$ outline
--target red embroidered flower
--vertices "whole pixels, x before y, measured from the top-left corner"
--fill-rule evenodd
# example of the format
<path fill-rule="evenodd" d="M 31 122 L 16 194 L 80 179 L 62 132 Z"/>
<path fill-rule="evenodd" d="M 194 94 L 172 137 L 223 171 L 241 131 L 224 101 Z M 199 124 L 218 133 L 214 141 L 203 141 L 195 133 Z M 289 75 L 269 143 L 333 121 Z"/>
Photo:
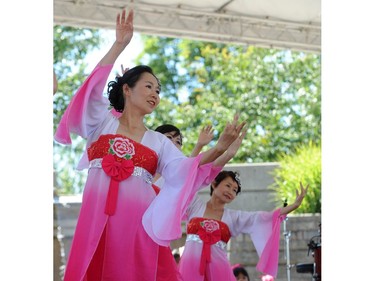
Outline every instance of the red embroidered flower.
<path fill-rule="evenodd" d="M 214 231 L 219 229 L 220 227 L 219 228 L 219 223 L 217 221 L 211 220 L 205 220 L 200 223 L 202 227 L 203 228 L 208 232 L 214 232 Z"/>
<path fill-rule="evenodd" d="M 221 233 L 220 229 L 219 224 L 217 221 L 213 220 L 205 220 L 201 222 L 200 223 L 201 227 L 203 227 L 198 230 L 198 233 L 197 233 L 202 241 L 211 245 L 221 240 Z"/>
<path fill-rule="evenodd" d="M 127 178 L 133 173 L 134 169 L 134 165 L 132 161 L 130 160 L 123 159 L 120 161 L 116 161 L 115 155 L 109 154 L 105 156 L 104 155 L 102 162 L 102 167 L 106 174 L 112 178 L 118 181 L 121 181 Z"/>
<path fill-rule="evenodd" d="M 109 153 L 114 154 L 121 158 L 130 159 L 135 153 L 134 145 L 128 140 L 128 139 L 120 137 L 116 137 L 116 138 L 109 140 L 110 144 Z"/>

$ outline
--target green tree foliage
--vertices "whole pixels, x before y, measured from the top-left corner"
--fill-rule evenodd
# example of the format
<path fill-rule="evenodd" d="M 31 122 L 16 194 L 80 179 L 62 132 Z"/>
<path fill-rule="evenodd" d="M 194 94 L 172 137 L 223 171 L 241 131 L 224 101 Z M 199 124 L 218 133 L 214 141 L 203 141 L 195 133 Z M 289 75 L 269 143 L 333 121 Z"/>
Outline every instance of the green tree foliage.
<path fill-rule="evenodd" d="M 171 123 L 179 127 L 184 135 L 184 154 L 189 155 L 197 139 L 201 127 L 207 124 L 212 124 L 216 130 L 215 142 L 220 132 L 237 111 L 241 113 L 241 120 L 248 122 L 248 134 L 240 150 L 233 161 L 239 163 L 277 161 L 277 155 L 290 153 L 299 145 L 310 142 L 320 143 L 320 56 L 315 54 L 257 48 L 245 46 L 211 43 L 180 39 L 164 38 L 152 36 L 143 36 L 144 50 L 137 59 L 137 64 L 149 64 L 162 82 L 162 100 L 157 110 L 145 119 L 148 128 L 155 128 L 162 124 Z M 56 26 L 54 30 L 54 68 L 59 80 L 59 89 L 54 98 L 54 126 L 56 127 L 72 96 L 88 74 L 83 60 L 89 51 L 100 45 L 100 31 L 95 30 Z M 58 184 L 61 193 L 76 193 L 81 191 L 83 186 L 82 177 L 67 170 L 75 167 L 84 147 L 84 142 L 75 136 L 72 146 L 65 147 L 55 143 L 55 156 L 54 167 L 58 175 Z"/>
<path fill-rule="evenodd" d="M 60 120 L 62 115 L 70 101 L 72 96 L 88 75 L 85 71 L 87 65 L 83 60 L 89 52 L 100 46 L 101 42 L 100 35 L 100 31 L 95 29 L 83 29 L 56 25 L 54 28 L 54 70 L 58 79 L 58 92 L 54 95 L 53 114 L 53 125 L 55 130 L 57 125 Z M 79 172 L 74 170 L 85 145 L 85 141 L 77 136 L 72 136 L 72 146 L 64 146 L 60 144 L 54 143 L 54 159 L 55 181 L 57 186 L 55 186 L 57 194 L 65 194 L 78 193 L 82 191 L 85 172 Z"/>
<path fill-rule="evenodd" d="M 59 25 L 54 26 L 54 48 L 53 52 L 54 58 L 54 70 L 58 79 L 58 91 L 55 95 L 54 100 L 54 129 L 57 125 L 72 96 L 85 79 L 88 73 L 84 73 L 87 65 L 84 61 L 87 54 L 91 51 L 99 47 L 101 43 L 100 35 L 100 31 L 96 29 L 85 29 L 61 26 Z"/>
<path fill-rule="evenodd" d="M 321 213 L 321 147 L 311 142 L 297 147 L 294 153 L 290 154 L 279 155 L 277 160 L 280 166 L 273 171 L 275 183 L 269 187 L 275 191 L 275 202 L 282 202 L 286 199 L 288 203 L 294 202 L 296 195 L 296 190 L 299 189 L 299 181 L 305 186 L 309 183 L 309 188 L 306 196 L 300 207 L 293 212 L 296 213 Z"/>
<path fill-rule="evenodd" d="M 217 132 L 221 132 L 236 111 L 241 113 L 241 119 L 248 123 L 248 135 L 233 162 L 261 162 L 276 161 L 278 154 L 291 152 L 298 145 L 310 142 L 319 143 L 321 134 L 320 62 L 320 55 L 288 51 L 257 48 L 245 46 L 200 42 L 188 40 L 143 36 L 145 49 L 138 59 L 138 63 L 149 64 L 161 79 L 162 85 L 162 102 L 149 123 L 152 128 L 164 123 L 172 123 L 184 131 L 184 151 L 187 155 L 191 151 L 198 136 L 199 128 L 208 123 L 213 124 Z"/>

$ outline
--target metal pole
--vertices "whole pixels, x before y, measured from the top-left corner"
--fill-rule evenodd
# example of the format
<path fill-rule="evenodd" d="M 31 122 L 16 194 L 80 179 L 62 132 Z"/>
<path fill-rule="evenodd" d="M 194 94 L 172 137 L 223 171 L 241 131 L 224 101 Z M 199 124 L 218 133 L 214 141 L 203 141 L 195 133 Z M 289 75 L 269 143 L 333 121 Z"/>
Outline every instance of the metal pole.
<path fill-rule="evenodd" d="M 285 241 L 285 254 L 284 256 L 286 260 L 286 264 L 287 280 L 290 281 L 290 272 L 291 268 L 290 261 L 289 240 L 291 233 L 289 230 L 288 232 L 286 226 L 286 222 L 288 219 L 287 215 L 285 219 L 283 222 L 283 228 L 284 232 L 283 233 Z M 283 207 L 285 207 L 288 205 L 287 200 L 286 198 L 283 204 Z"/>
<path fill-rule="evenodd" d="M 290 281 L 290 272 L 291 268 L 290 261 L 289 241 L 289 240 L 291 233 L 290 231 L 287 231 L 286 226 L 286 222 L 288 218 L 286 217 L 284 221 L 283 222 L 283 227 L 284 231 L 283 233 L 285 240 L 285 254 L 284 256 L 286 260 L 286 264 L 287 280 Z"/>

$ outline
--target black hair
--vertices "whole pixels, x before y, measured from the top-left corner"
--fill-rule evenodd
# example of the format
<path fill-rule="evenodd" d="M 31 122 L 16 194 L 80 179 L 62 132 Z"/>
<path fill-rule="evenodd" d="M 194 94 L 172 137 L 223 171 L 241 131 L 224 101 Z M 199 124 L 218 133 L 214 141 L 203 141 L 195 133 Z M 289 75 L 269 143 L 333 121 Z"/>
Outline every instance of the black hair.
<path fill-rule="evenodd" d="M 123 76 L 117 77 L 116 76 L 115 81 L 111 81 L 108 83 L 107 94 L 111 106 L 118 112 L 123 112 L 125 105 L 125 101 L 123 93 L 123 85 L 126 84 L 131 88 L 134 87 L 137 82 L 140 78 L 142 74 L 146 72 L 151 74 L 155 77 L 158 82 L 159 87 L 161 87 L 160 81 L 155 75 L 150 67 L 145 65 L 139 65 L 130 69 L 123 74 Z"/>
<path fill-rule="evenodd" d="M 236 195 L 241 192 L 241 184 L 238 172 L 229 171 L 227 170 L 223 170 L 216 176 L 213 182 L 216 186 L 220 184 L 220 182 L 224 180 L 225 178 L 230 177 L 236 182 L 238 186 L 238 191 L 237 189 Z M 213 191 L 213 187 L 211 183 L 210 190 L 210 195 L 212 195 Z"/>
<path fill-rule="evenodd" d="M 183 137 L 181 132 L 178 128 L 173 125 L 169 124 L 163 124 L 165 125 L 161 125 L 156 128 L 155 131 L 159 132 L 163 134 L 173 132 L 175 132 L 176 133 L 172 136 L 174 137 L 181 136 L 181 146 L 182 144 L 182 139 Z"/>
<path fill-rule="evenodd" d="M 248 273 L 244 267 L 238 266 L 237 268 L 236 266 L 233 270 L 233 275 L 234 273 L 235 277 L 239 277 L 237 276 L 242 273 L 243 275 L 247 277 L 249 281 L 250 281 L 250 277 L 249 277 Z"/>

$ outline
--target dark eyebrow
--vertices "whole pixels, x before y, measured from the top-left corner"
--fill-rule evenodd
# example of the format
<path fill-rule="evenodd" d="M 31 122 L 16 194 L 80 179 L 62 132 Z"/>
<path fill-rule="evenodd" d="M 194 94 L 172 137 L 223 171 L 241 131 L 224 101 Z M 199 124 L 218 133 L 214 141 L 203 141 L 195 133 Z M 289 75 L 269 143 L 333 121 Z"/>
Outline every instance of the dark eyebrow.
<path fill-rule="evenodd" d="M 146 80 L 145 82 L 148 83 L 152 84 L 154 87 L 154 83 L 151 81 Z M 160 86 L 158 82 L 158 88 L 160 91 Z"/>
<path fill-rule="evenodd" d="M 238 187 L 239 188 L 237 183 L 229 182 L 227 183 L 231 186 L 229 187 L 233 187 L 237 189 L 238 191 Z"/>

